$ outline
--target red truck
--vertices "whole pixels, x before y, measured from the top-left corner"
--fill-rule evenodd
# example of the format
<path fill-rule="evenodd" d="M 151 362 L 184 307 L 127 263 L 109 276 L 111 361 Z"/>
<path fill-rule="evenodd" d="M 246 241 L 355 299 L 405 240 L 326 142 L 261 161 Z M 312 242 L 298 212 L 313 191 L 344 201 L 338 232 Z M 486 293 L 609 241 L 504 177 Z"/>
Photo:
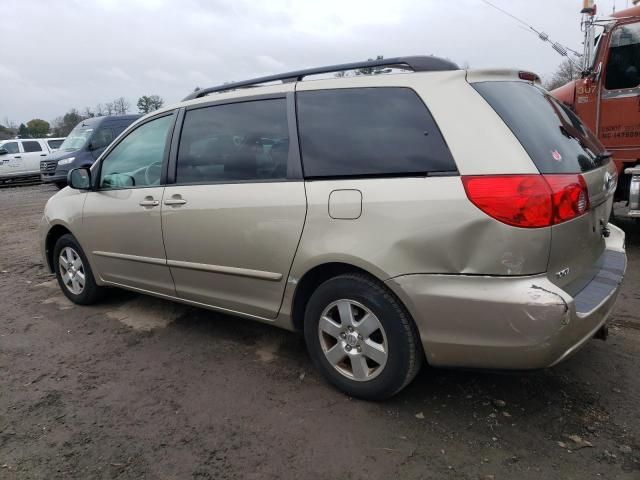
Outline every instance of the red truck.
<path fill-rule="evenodd" d="M 581 78 L 550 92 L 559 100 L 570 107 L 596 134 L 612 155 L 618 167 L 618 184 L 616 195 L 617 201 L 628 201 L 629 216 L 640 217 L 640 4 L 602 19 L 596 17 L 596 7 L 592 1 L 586 0 L 584 6 L 585 50 L 583 57 L 583 72 Z"/>

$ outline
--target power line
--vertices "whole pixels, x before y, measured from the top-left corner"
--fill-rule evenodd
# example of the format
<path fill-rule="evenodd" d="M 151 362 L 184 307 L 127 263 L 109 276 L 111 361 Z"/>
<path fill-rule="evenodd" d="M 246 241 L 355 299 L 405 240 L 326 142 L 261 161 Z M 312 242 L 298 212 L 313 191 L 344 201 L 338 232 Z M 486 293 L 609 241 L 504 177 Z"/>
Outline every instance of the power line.
<path fill-rule="evenodd" d="M 573 62 L 568 56 L 569 51 L 579 58 L 583 55 L 572 49 L 550 39 L 549 35 L 536 29 L 525 21 L 500 7 L 487 0 L 480 0 L 485 4 L 497 10 L 521 24 L 525 26 L 537 35 L 539 39 L 550 44 L 553 49 L 561 55 L 566 57 Z"/>

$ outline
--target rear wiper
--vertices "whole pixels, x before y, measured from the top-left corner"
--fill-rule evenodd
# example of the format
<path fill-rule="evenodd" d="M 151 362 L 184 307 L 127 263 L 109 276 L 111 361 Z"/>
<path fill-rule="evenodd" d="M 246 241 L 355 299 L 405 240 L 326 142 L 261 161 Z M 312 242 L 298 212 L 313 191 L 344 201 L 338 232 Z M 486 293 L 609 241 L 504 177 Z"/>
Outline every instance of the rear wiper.
<path fill-rule="evenodd" d="M 612 157 L 612 153 L 608 151 L 605 151 L 605 152 L 598 154 L 595 155 L 595 160 L 599 162 L 602 162 L 611 158 Z"/>

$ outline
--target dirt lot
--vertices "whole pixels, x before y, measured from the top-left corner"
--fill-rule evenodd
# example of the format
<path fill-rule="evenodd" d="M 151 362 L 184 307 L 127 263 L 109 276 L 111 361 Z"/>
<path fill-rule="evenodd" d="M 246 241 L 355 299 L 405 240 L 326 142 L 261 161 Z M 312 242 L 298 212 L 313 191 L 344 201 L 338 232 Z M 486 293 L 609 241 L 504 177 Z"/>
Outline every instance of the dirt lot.
<path fill-rule="evenodd" d="M 65 299 L 40 261 L 35 230 L 46 201 L 56 190 L 43 186 L 0 189 L 0 478 L 99 478 L 224 479 L 228 478 L 409 479 L 533 479 L 640 478 L 640 281 L 640 224 L 622 223 L 628 234 L 629 269 L 608 342 L 593 341 L 573 358 L 552 370 L 514 374 L 424 369 L 414 383 L 397 397 L 385 403 L 369 403 L 350 399 L 328 386 L 312 368 L 300 336 L 255 323 L 115 290 L 105 304 L 95 307 L 75 307 Z"/>

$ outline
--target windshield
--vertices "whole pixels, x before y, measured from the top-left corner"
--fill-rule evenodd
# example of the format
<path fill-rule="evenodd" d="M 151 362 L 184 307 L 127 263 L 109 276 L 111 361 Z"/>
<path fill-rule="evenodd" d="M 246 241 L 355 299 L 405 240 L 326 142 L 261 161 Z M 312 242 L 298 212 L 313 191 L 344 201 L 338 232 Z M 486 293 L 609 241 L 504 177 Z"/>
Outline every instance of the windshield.
<path fill-rule="evenodd" d="M 81 149 L 85 144 L 88 139 L 92 134 L 94 130 L 93 128 L 82 128 L 76 127 L 69 135 L 64 141 L 60 147 L 60 150 L 67 151 L 75 151 Z"/>

